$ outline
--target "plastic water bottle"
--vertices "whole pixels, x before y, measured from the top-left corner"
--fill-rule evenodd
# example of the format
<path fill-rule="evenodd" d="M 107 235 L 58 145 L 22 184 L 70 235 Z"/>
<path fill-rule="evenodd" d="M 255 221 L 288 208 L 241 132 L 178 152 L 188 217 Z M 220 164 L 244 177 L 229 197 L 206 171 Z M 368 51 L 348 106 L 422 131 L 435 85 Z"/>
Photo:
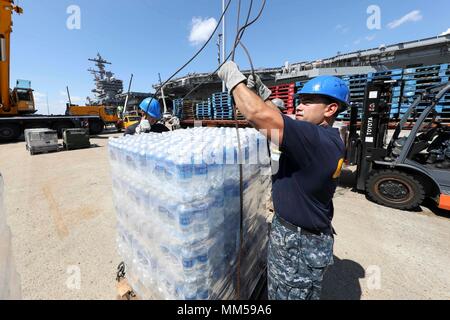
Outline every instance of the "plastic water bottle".
<path fill-rule="evenodd" d="M 193 206 L 189 204 L 185 204 L 180 206 L 179 206 L 177 210 L 178 224 L 179 229 L 182 233 L 185 238 L 186 239 L 190 239 L 195 236 L 194 235 L 194 225 L 196 221 L 196 219 L 195 215 L 196 211 L 194 207 L 191 207 Z"/>
<path fill-rule="evenodd" d="M 187 281 L 195 281 L 196 255 L 192 247 L 190 246 L 184 246 L 181 251 L 181 255 L 183 269 L 183 273 L 186 280 Z"/>
<path fill-rule="evenodd" d="M 113 196 L 118 219 L 118 236 L 117 243 L 119 252 L 131 265 L 129 270 L 130 278 L 139 280 L 132 283 L 144 285 L 139 289 L 158 290 L 158 295 L 165 299 L 205 299 L 230 297 L 235 286 L 228 286 L 235 264 L 239 241 L 240 207 L 238 149 L 236 130 L 231 128 L 196 128 L 161 134 L 145 134 L 133 137 L 129 136 L 109 141 L 109 153 L 113 178 Z M 250 163 L 256 145 L 265 147 L 261 135 L 252 129 L 239 129 L 244 159 L 244 187 L 253 190 L 252 186 L 260 180 L 254 179 L 261 165 Z M 246 218 L 256 220 L 257 212 Z M 263 241 L 258 237 L 250 237 L 256 242 Z M 252 204 L 251 209 L 258 210 L 257 205 Z"/>
<path fill-rule="evenodd" d="M 146 146 L 145 144 L 141 144 L 138 149 L 138 166 L 140 174 L 145 175 L 147 172 L 147 167 L 146 150 Z"/>
<path fill-rule="evenodd" d="M 184 295 L 184 299 L 189 301 L 190 300 L 196 300 L 198 299 L 197 294 L 198 289 L 196 280 L 188 279 L 185 283 L 183 290 Z"/>

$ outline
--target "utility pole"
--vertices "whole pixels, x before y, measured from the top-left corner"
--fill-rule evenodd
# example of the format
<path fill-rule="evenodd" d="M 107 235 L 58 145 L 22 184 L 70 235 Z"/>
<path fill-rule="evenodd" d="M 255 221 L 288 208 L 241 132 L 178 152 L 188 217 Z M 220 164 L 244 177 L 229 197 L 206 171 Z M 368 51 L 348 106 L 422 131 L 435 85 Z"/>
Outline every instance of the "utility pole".
<path fill-rule="evenodd" d="M 127 106 L 128 102 L 131 89 L 133 78 L 134 75 L 132 73 L 131 76 L 129 84 L 127 93 L 124 106 L 123 113 L 124 115 L 127 111 Z"/>
<path fill-rule="evenodd" d="M 164 87 L 162 86 L 162 82 L 160 73 L 158 73 L 160 85 L 161 87 L 161 91 L 164 107 L 164 114 L 168 113 L 167 112 L 167 108 L 164 92 Z"/>
<path fill-rule="evenodd" d="M 49 109 L 49 105 L 48 92 L 46 94 L 47 110 L 48 115 L 50 115 Z"/>
<path fill-rule="evenodd" d="M 222 62 L 226 61 L 225 60 L 226 54 L 226 39 L 225 35 L 226 23 L 226 19 L 225 15 L 223 15 L 222 30 Z M 222 0 L 222 14 L 224 14 L 225 10 L 225 0 Z M 222 82 L 222 92 L 224 92 L 226 91 L 226 87 L 225 82 Z"/>
<path fill-rule="evenodd" d="M 217 42 L 218 52 L 218 63 L 219 67 L 222 61 L 221 51 L 222 49 L 222 36 L 224 35 L 220 34 L 219 33 Z"/>

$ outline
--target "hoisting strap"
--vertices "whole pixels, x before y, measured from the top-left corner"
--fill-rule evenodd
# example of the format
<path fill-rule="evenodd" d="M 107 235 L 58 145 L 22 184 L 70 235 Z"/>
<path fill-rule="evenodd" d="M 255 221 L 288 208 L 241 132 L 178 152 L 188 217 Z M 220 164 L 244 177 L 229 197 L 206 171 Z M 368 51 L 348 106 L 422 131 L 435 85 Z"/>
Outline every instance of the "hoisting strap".
<path fill-rule="evenodd" d="M 232 103 L 234 112 L 235 124 L 237 134 L 238 148 L 239 177 L 240 201 L 240 215 L 239 238 L 239 248 L 237 266 L 237 284 L 236 295 L 238 300 L 241 300 L 241 271 L 242 257 L 244 232 L 243 228 L 244 210 L 244 203 L 243 199 L 244 195 L 243 173 L 243 164 L 242 147 L 239 130 L 239 126 L 237 116 L 237 109 L 233 96 L 232 98 Z"/>

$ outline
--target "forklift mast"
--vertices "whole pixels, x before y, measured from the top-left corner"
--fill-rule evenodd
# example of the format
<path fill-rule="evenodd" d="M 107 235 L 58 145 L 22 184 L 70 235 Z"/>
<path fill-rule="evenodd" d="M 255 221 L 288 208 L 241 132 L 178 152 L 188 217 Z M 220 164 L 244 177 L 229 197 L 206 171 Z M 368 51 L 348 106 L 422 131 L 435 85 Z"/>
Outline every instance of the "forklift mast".
<path fill-rule="evenodd" d="M 352 112 L 353 116 L 350 126 L 350 149 L 347 153 L 347 160 L 352 164 L 357 164 L 356 177 L 356 189 L 365 193 L 369 199 L 379 204 L 402 210 L 411 210 L 421 205 L 426 198 L 433 199 L 441 209 L 450 210 L 450 176 L 449 135 L 449 130 L 443 128 L 439 122 L 435 122 L 435 110 L 436 106 L 450 89 L 450 83 L 429 88 L 414 101 L 403 116 L 388 144 L 386 139 L 389 127 L 393 86 L 400 87 L 400 97 L 405 86 L 395 81 L 370 82 L 366 86 L 360 135 L 358 137 L 355 125 L 356 121 L 354 115 L 357 109 L 353 108 Z M 400 138 L 401 130 L 415 112 L 420 104 L 425 102 L 429 105 L 422 112 L 407 136 Z M 433 120 L 425 127 L 426 119 L 433 113 Z M 437 156 L 443 158 L 438 161 Z"/>
<path fill-rule="evenodd" d="M 357 170 L 357 189 L 364 192 L 366 187 L 366 182 L 371 171 L 373 161 L 382 160 L 387 156 L 386 143 L 385 141 L 388 129 L 390 118 L 390 104 L 392 93 L 392 82 L 380 81 L 382 82 L 371 82 L 367 84 L 365 94 L 361 127 L 361 132 L 356 154 Z M 351 123 L 350 126 L 355 125 Z"/>
<path fill-rule="evenodd" d="M 360 137 L 358 133 L 358 121 L 359 109 L 362 109 L 362 103 L 353 103 L 350 107 L 350 114 L 349 133 L 346 154 L 346 161 L 347 165 L 351 165 L 352 166 L 357 164 L 358 158 L 358 152 L 360 145 Z"/>

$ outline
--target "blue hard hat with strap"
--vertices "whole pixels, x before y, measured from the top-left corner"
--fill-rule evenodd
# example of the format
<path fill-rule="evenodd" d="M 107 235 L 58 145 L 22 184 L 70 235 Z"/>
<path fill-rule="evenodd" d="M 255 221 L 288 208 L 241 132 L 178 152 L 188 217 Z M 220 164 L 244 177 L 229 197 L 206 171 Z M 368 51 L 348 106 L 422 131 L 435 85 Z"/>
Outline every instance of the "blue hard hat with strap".
<path fill-rule="evenodd" d="M 148 115 L 156 119 L 161 119 L 161 108 L 160 104 L 157 99 L 151 97 L 144 99 L 138 107 Z"/>
<path fill-rule="evenodd" d="M 348 107 L 350 102 L 350 91 L 348 85 L 341 79 L 337 77 L 331 76 L 319 76 L 307 82 L 301 90 L 298 96 L 307 95 L 320 95 L 325 96 L 334 100 L 341 103 L 343 108 Z"/>

